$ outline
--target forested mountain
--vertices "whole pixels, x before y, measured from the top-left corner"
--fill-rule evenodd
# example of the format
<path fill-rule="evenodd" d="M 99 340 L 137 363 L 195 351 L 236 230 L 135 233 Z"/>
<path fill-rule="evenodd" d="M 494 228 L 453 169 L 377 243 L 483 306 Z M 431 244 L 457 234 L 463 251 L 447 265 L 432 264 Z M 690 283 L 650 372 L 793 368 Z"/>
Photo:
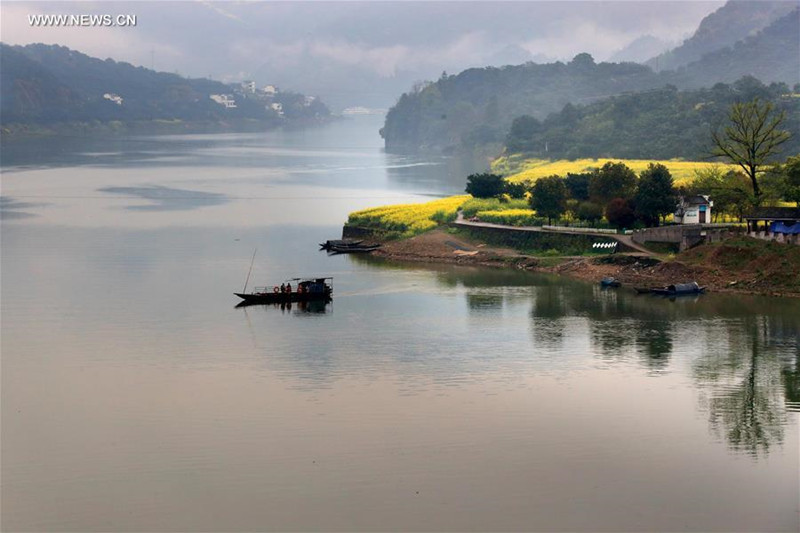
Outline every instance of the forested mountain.
<path fill-rule="evenodd" d="M 800 9 L 794 9 L 756 34 L 737 42 L 733 45 L 707 54 L 700 59 L 680 68 L 676 73 L 675 83 L 684 87 L 697 87 L 710 86 L 717 82 L 731 82 L 745 75 L 751 75 L 767 83 L 774 82 L 782 82 L 792 85 L 800 82 Z"/>
<path fill-rule="evenodd" d="M 750 15 L 759 20 L 772 20 L 766 27 L 726 48 L 721 48 L 677 69 L 655 73 L 648 67 L 631 63 L 595 63 L 588 54 L 580 54 L 568 64 L 558 63 L 539 65 L 531 63 L 500 68 L 470 69 L 456 76 L 444 76 L 434 83 L 422 85 L 403 95 L 387 115 L 382 134 L 388 149 L 465 150 L 501 144 L 514 118 L 527 114 L 541 121 L 552 113 L 560 112 L 565 105 L 580 106 L 613 96 L 673 86 L 681 89 L 711 87 L 720 82 L 730 83 L 744 76 L 754 76 L 767 83 L 778 82 L 792 86 L 800 81 L 800 11 L 794 2 L 765 2 L 762 10 L 754 8 L 751 3 L 730 2 L 721 9 L 725 15 L 706 19 L 698 35 L 706 35 L 705 40 L 718 46 L 725 40 L 717 35 L 726 20 L 733 26 L 732 17 Z M 751 22 L 732 29 L 729 34 L 739 34 L 756 26 Z M 690 57 L 687 51 L 679 54 L 683 61 Z M 578 153 L 574 156 L 589 156 L 595 153 Z M 700 50 L 699 44 L 684 49 Z"/>
<path fill-rule="evenodd" d="M 680 46 L 647 61 L 647 65 L 657 70 L 672 70 L 701 59 L 704 55 L 723 49 L 758 32 L 797 7 L 797 1 L 754 1 L 730 0 L 726 4 L 703 19 L 695 33 Z"/>
<path fill-rule="evenodd" d="M 730 85 L 720 83 L 709 89 L 680 91 L 673 86 L 634 94 L 619 95 L 585 106 L 568 105 L 542 122 L 528 115 L 515 119 L 506 140 L 508 152 L 525 152 L 535 157 L 561 159 L 614 157 L 632 159 L 662 159 L 681 158 L 696 160 L 707 158 L 711 154 L 710 130 L 725 121 L 731 104 L 738 101 L 748 101 L 756 97 L 774 103 L 776 111 L 787 113 L 783 128 L 793 132 L 793 138 L 781 148 L 784 154 L 800 153 L 800 99 L 784 84 L 772 84 L 767 87 L 753 77 L 745 77 Z"/>
<path fill-rule="evenodd" d="M 437 82 L 416 87 L 414 91 L 402 95 L 396 105 L 389 110 L 381 133 L 388 149 L 422 148 L 440 150 L 467 145 L 476 145 L 502 141 L 513 119 L 525 114 L 543 119 L 551 113 L 561 110 L 566 103 L 585 103 L 619 93 L 657 88 L 664 85 L 664 80 L 647 67 L 632 63 L 596 63 L 589 54 L 579 54 L 569 63 L 527 64 L 497 68 L 493 67 L 469 69 L 457 75 L 442 76 Z"/>
<path fill-rule="evenodd" d="M 231 86 L 209 79 L 188 79 L 175 74 L 159 72 L 108 59 L 100 60 L 62 46 L 37 44 L 14 47 L 0 43 L 0 115 L 3 123 L 49 123 L 69 121 L 137 121 L 161 119 L 178 119 L 188 121 L 217 121 L 235 119 L 254 119 L 277 125 L 282 119 L 281 113 L 270 107 L 271 102 L 285 103 L 280 110 L 287 119 L 329 115 L 327 108 L 317 99 L 307 105 L 302 95 L 287 93 L 276 95 L 269 101 L 244 93 L 236 95 L 235 106 L 226 106 L 211 99 L 211 95 L 231 94 L 234 90 Z"/>

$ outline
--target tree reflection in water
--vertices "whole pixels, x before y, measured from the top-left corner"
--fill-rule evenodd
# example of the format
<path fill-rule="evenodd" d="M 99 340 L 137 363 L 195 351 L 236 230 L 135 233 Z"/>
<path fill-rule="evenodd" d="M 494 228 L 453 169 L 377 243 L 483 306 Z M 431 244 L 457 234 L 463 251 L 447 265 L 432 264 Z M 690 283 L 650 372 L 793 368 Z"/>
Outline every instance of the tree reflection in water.
<path fill-rule="evenodd" d="M 623 292 L 605 291 L 593 286 L 565 287 L 556 285 L 536 287 L 532 310 L 532 334 L 538 346 L 545 349 L 558 348 L 564 341 L 564 331 L 569 317 L 582 316 L 587 318 L 590 337 L 598 357 L 610 362 L 626 359 L 635 352 L 653 377 L 668 371 L 676 344 L 692 346 L 691 353 L 699 353 L 693 364 L 693 373 L 701 398 L 700 407 L 707 412 L 711 432 L 725 439 L 731 450 L 756 456 L 767 454 L 771 448 L 782 445 L 789 411 L 800 411 L 800 316 L 792 313 L 793 303 L 787 303 L 790 312 L 775 312 L 767 299 L 755 299 L 751 302 L 736 301 L 736 297 L 720 296 L 669 301 L 662 298 L 635 297 Z"/>
<path fill-rule="evenodd" d="M 702 404 L 708 412 L 709 424 L 715 433 L 723 436 L 733 451 L 748 453 L 753 456 L 766 455 L 770 449 L 783 443 L 788 411 L 797 395 L 797 381 L 790 378 L 797 375 L 797 361 L 798 339 L 797 330 L 776 317 L 754 316 L 727 327 L 727 346 L 718 350 L 710 350 L 695 363 L 694 371 L 703 399 Z"/>
<path fill-rule="evenodd" d="M 610 364 L 637 359 L 650 376 L 656 377 L 668 373 L 673 363 L 689 364 L 700 399 L 699 408 L 707 414 L 710 431 L 726 441 L 732 451 L 756 456 L 765 455 L 784 442 L 784 431 L 792 411 L 800 412 L 800 301 L 793 300 L 717 294 L 672 300 L 648 295 L 638 296 L 627 290 L 603 290 L 597 285 L 573 282 L 565 279 L 514 272 L 446 267 L 439 272 L 436 284 L 449 288 L 464 287 L 469 313 L 480 314 L 500 309 L 512 302 L 530 301 L 530 332 L 537 358 L 563 355 L 565 349 L 574 350 L 571 337 L 579 338 L 588 333 L 590 357 L 598 357 Z M 523 290 L 508 291 L 513 286 Z"/>

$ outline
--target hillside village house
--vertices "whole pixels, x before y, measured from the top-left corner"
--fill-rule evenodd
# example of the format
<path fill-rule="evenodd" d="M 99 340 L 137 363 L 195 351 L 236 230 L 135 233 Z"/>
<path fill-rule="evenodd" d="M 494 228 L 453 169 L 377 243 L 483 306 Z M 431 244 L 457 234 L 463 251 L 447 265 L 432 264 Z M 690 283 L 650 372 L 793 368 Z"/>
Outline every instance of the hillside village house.
<path fill-rule="evenodd" d="M 680 197 L 674 216 L 674 222 L 677 224 L 700 224 L 711 223 L 711 210 L 713 203 L 707 195 L 696 195 L 692 196 Z"/>
<path fill-rule="evenodd" d="M 237 106 L 234 99 L 232 95 L 224 94 L 213 94 L 209 95 L 210 99 L 226 108 L 236 108 Z"/>

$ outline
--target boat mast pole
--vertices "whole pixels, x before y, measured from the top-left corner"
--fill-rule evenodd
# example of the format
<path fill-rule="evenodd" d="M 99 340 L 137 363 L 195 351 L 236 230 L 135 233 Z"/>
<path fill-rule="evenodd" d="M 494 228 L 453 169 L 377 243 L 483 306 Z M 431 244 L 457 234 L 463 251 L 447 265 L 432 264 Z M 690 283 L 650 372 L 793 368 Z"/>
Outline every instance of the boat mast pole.
<path fill-rule="evenodd" d="M 246 293 L 246 289 L 248 284 L 250 275 L 252 270 L 254 260 L 257 250 L 257 248 L 256 248 L 252 257 L 250 266 L 246 280 L 243 291 L 241 292 Z"/>

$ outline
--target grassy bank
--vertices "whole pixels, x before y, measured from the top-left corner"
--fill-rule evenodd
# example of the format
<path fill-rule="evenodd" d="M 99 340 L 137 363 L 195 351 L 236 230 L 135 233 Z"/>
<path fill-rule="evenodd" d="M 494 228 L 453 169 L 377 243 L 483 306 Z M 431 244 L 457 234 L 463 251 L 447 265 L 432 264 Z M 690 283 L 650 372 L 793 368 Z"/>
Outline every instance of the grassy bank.
<path fill-rule="evenodd" d="M 509 248 L 524 254 L 540 257 L 587 256 L 608 255 L 607 251 L 601 252 L 591 246 L 599 241 L 598 237 L 583 235 L 523 231 L 489 228 L 467 228 L 459 227 L 456 234 L 477 242 L 485 243 L 491 246 Z"/>
<path fill-rule="evenodd" d="M 773 291 L 800 293 L 800 246 L 739 236 L 718 243 L 702 245 L 678 255 L 677 259 L 686 264 L 704 269 L 711 276 L 723 283 L 759 292 Z"/>

